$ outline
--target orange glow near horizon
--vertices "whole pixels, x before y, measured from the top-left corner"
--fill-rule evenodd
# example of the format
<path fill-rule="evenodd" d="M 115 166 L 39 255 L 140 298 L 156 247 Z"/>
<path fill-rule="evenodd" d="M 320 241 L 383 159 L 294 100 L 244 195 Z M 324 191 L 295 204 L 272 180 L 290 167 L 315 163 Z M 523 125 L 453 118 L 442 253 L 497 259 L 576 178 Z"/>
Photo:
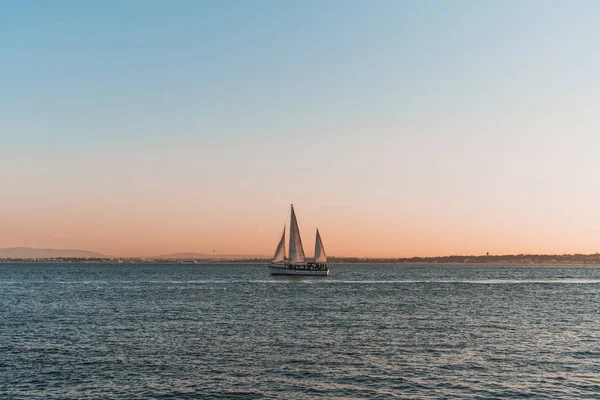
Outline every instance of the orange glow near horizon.
<path fill-rule="evenodd" d="M 82 208 L 73 207 L 67 210 L 56 210 L 51 213 L 16 213 L 4 218 L 4 228 L 0 233 L 0 247 L 66 248 L 94 251 L 113 256 L 151 256 L 183 252 L 196 252 L 205 254 L 271 256 L 286 218 L 282 213 L 269 212 L 263 207 L 255 212 L 231 209 L 219 212 L 212 210 L 197 211 L 181 208 L 168 214 L 161 214 L 151 208 L 139 207 L 135 212 L 127 209 L 113 209 L 94 215 Z M 521 225 L 513 224 L 501 218 L 482 219 L 467 215 L 454 216 L 392 215 L 383 211 L 369 210 L 362 211 L 340 208 L 337 213 L 325 208 L 296 206 L 306 254 L 312 256 L 314 248 L 314 234 L 317 223 L 328 255 L 342 257 L 398 257 L 460 255 L 539 253 L 596 253 L 594 229 L 588 226 L 588 235 L 580 224 L 564 220 L 552 230 L 534 232 L 522 230 L 522 224 L 536 224 L 535 220 L 520 220 Z M 284 207 L 275 207 L 279 211 Z"/>
<path fill-rule="evenodd" d="M 93 251 L 112 256 L 148 256 L 184 252 L 270 256 L 274 251 L 282 228 L 289 217 L 289 204 L 294 202 L 307 255 L 313 254 L 315 227 L 320 229 L 327 255 L 342 257 L 390 257 L 538 253 L 596 253 L 600 234 L 600 191 L 572 171 L 555 167 L 548 172 L 546 165 L 531 156 L 519 165 L 495 163 L 483 157 L 478 161 L 494 180 L 488 183 L 472 173 L 470 163 L 461 165 L 435 159 L 427 161 L 428 169 L 414 175 L 409 165 L 420 162 L 416 158 L 397 159 L 394 148 L 375 153 L 355 151 L 339 155 L 339 164 L 328 164 L 325 172 L 313 170 L 318 163 L 308 156 L 308 167 L 298 161 L 281 168 L 286 156 L 257 161 L 245 153 L 227 149 L 209 151 L 192 149 L 173 152 L 149 149 L 133 160 L 129 152 L 113 152 L 111 163 L 103 164 L 101 155 L 66 154 L 55 161 L 33 155 L 28 158 L 3 160 L 10 165 L 2 191 L 3 206 L 0 210 L 0 247 L 68 248 Z M 330 182 L 310 191 L 313 176 L 319 176 L 322 182 Z M 294 179 L 298 184 L 277 188 L 287 179 Z M 235 166 L 230 153 L 238 154 Z M 405 163 L 407 168 L 399 168 L 397 163 Z M 347 146 L 357 146 L 348 140 Z M 597 158 L 587 158 L 588 164 Z"/>

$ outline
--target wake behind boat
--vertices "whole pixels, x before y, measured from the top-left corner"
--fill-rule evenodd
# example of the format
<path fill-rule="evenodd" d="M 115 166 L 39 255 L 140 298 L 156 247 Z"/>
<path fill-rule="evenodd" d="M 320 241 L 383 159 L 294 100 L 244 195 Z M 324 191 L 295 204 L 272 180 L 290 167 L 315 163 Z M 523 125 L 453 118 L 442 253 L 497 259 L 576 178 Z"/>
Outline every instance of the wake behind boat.
<path fill-rule="evenodd" d="M 316 229 L 315 250 L 314 261 L 306 261 L 301 238 L 297 221 L 293 206 L 291 206 L 289 249 L 289 260 L 286 256 L 285 241 L 285 236 L 286 226 L 284 226 L 284 230 L 271 263 L 268 267 L 269 271 L 272 275 L 301 275 L 326 276 L 330 273 L 325 252 L 319 231 Z"/>

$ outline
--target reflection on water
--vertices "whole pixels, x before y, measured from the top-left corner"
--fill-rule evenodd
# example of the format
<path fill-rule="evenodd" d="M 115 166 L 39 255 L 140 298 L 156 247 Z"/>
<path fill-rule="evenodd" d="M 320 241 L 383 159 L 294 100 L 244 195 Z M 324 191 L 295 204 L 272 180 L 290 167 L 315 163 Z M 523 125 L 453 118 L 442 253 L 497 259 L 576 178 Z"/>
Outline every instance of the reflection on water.
<path fill-rule="evenodd" d="M 0 264 L 0 398 L 199 398 L 407 398 L 503 398 L 507 397 L 588 398 L 600 395 L 600 319 L 596 316 L 600 303 L 600 268 L 541 268 L 474 266 L 393 266 L 333 265 L 331 278 L 270 277 L 263 265 L 14 265 Z"/>

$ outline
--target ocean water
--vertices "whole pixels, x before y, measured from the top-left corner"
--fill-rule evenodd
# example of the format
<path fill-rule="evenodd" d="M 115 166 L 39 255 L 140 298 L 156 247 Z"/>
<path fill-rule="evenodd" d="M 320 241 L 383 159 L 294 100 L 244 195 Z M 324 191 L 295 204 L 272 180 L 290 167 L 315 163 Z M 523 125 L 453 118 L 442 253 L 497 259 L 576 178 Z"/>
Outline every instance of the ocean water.
<path fill-rule="evenodd" d="M 262 265 L 228 265 L 0 264 L 0 397 L 25 399 L 168 398 L 299 399 L 322 398 L 379 399 L 600 398 L 600 267 L 398 265 L 333 265 L 330 278 L 271 277 Z"/>

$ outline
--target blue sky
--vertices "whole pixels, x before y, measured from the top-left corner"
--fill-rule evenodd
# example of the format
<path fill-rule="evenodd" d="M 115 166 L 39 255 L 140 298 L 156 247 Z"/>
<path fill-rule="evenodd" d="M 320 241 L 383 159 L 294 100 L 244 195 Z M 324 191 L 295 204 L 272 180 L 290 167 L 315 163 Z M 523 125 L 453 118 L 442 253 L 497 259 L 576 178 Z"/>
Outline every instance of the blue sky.
<path fill-rule="evenodd" d="M 208 2 L 196 1 L 167 4 L 163 1 L 81 2 L 3 2 L 1 28 L 3 92 L 2 108 L 9 114 L 8 128 L 19 132 L 16 145 L 33 146 L 37 143 L 103 144 L 140 139 L 165 141 L 164 129 L 172 126 L 176 139 L 195 141 L 209 138 L 266 135 L 273 131 L 296 129 L 301 131 L 348 122 L 394 121 L 403 115 L 496 112 L 531 103 L 561 103 L 550 96 L 565 96 L 565 91 L 596 84 L 591 80 L 598 66 L 597 12 L 600 7 L 596 2 L 383 2 Z M 41 129 L 31 119 L 46 123 L 49 129 Z"/>
<path fill-rule="evenodd" d="M 592 250 L 591 241 L 564 240 L 562 232 L 581 229 L 588 238 L 600 221 L 600 193 L 593 185 L 597 169 L 600 52 L 599 3 L 595 1 L 290 1 L 88 1 L 15 1 L 0 3 L 0 136 L 3 158 L 0 162 L 0 193 L 7 201 L 4 217 L 9 225 L 0 236 L 0 245 L 46 244 L 43 228 L 38 239 L 30 240 L 9 226 L 19 226 L 19 211 L 43 221 L 60 214 L 63 221 L 78 220 L 69 209 L 39 207 L 40 197 L 58 205 L 71 198 L 83 215 L 136 214 L 132 208 L 149 210 L 138 219 L 165 214 L 156 226 L 173 223 L 168 210 L 208 210 L 194 216 L 201 222 L 208 214 L 227 217 L 237 201 L 245 199 L 244 210 L 279 224 L 281 218 L 268 216 L 267 211 L 293 201 L 337 230 L 351 213 L 356 232 L 342 241 L 359 243 L 363 229 L 374 221 L 384 232 L 404 238 L 403 226 L 417 226 L 421 220 L 429 227 L 414 246 L 390 241 L 368 254 L 403 254 L 477 251 L 472 246 L 459 247 L 487 232 L 500 251 Z M 148 199 L 148 190 L 176 191 L 185 187 L 188 198 Z M 69 237 L 52 245 L 99 247 L 93 236 L 85 244 Z M 458 236 L 463 240 L 433 247 L 424 244 Z M 554 232 L 543 244 L 537 231 Z M 252 251 L 235 241 L 231 251 Z M 206 232 L 189 231 L 189 235 L 217 235 L 207 228 Z M 305 192 L 309 189 L 319 194 L 319 202 Z M 88 181 L 102 186 L 101 194 Z M 503 227 L 508 219 L 517 225 Z"/>

